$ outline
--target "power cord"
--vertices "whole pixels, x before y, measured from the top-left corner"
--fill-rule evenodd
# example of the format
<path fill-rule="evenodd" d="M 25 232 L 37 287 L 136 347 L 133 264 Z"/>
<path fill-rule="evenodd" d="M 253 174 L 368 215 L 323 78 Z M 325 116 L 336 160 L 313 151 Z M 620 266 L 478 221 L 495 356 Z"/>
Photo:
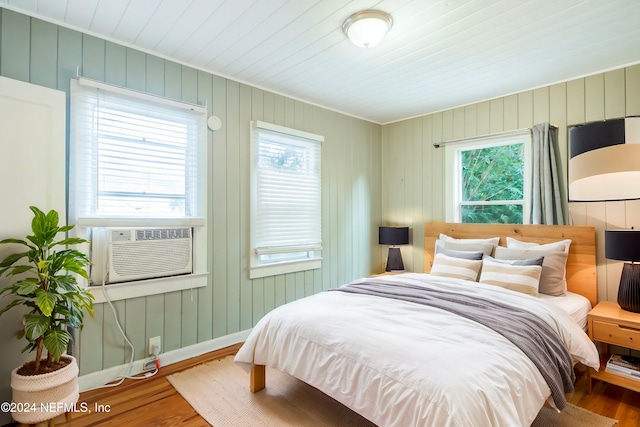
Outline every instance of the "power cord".
<path fill-rule="evenodd" d="M 154 345 L 152 349 L 153 351 L 155 369 L 140 374 L 134 375 L 130 375 L 134 364 L 135 350 L 134 346 L 127 336 L 119 321 L 116 310 L 108 294 L 106 286 L 106 278 L 108 274 L 108 258 L 105 256 L 105 268 L 101 283 L 101 287 L 104 296 L 113 314 L 116 325 L 121 334 L 131 349 L 131 356 L 127 370 L 125 375 L 117 377 L 109 383 L 101 386 L 92 387 L 83 391 L 88 391 L 102 388 L 115 387 L 122 384 L 125 379 L 139 380 L 149 378 L 158 373 L 160 367 L 159 350 L 158 346 Z"/>

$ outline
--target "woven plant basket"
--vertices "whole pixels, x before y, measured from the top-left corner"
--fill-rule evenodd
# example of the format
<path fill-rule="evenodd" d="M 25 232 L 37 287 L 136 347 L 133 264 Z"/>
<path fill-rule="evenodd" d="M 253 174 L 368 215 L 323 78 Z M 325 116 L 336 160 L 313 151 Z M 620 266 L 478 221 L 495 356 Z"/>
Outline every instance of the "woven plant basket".
<path fill-rule="evenodd" d="M 40 375 L 24 376 L 17 374 L 19 367 L 13 370 L 11 374 L 11 386 L 13 393 L 14 408 L 19 410 L 11 413 L 14 420 L 25 424 L 34 424 L 49 420 L 73 409 L 79 398 L 79 388 L 77 380 L 79 370 L 75 357 L 64 355 L 73 360 L 68 365 L 56 371 Z"/>

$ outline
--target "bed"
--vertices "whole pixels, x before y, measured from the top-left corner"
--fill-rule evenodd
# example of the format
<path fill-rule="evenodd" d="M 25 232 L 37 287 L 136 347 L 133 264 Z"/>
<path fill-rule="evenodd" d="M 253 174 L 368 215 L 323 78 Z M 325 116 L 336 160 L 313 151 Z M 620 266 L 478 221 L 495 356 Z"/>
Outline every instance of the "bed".
<path fill-rule="evenodd" d="M 506 247 L 507 238 L 544 245 L 567 239 L 571 240 L 566 257 L 566 289 L 561 298 L 572 294 L 590 306 L 596 304 L 595 233 L 593 227 L 427 223 L 425 227 L 425 272 L 363 278 L 338 289 L 320 293 L 282 306 L 272 311 L 259 321 L 236 356 L 235 362 L 250 372 L 250 390 L 255 393 L 266 386 L 265 366 L 277 368 L 315 387 L 380 426 L 410 426 L 427 425 L 450 426 L 529 426 L 544 404 L 561 409 L 565 392 L 571 389 L 573 366 L 578 363 L 597 368 L 599 363 L 597 350 L 584 331 L 578 314 L 584 307 L 571 313 L 562 307 L 559 299 L 538 298 L 495 285 L 436 275 L 444 252 L 436 254 L 436 243 L 442 233 L 452 239 L 479 239 L 498 237 L 499 246 Z M 530 324 L 525 332 L 522 325 Z"/>

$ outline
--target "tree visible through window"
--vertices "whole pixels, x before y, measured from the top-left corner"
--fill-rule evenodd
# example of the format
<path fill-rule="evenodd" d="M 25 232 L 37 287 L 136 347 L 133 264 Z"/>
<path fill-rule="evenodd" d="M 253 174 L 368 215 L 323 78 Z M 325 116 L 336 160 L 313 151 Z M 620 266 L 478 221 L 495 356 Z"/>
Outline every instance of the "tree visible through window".
<path fill-rule="evenodd" d="M 460 208 L 461 221 L 468 223 L 523 223 L 524 187 L 524 143 L 517 143 L 483 148 L 479 148 L 461 151 L 461 167 L 462 181 Z"/>

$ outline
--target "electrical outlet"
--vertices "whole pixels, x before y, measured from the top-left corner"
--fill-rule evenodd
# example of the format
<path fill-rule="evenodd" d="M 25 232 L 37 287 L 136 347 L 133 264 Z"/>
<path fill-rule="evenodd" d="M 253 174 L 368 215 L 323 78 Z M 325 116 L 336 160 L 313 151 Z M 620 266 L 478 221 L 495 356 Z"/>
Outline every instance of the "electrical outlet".
<path fill-rule="evenodd" d="M 149 339 L 149 344 L 148 353 L 151 357 L 155 355 L 154 351 L 154 347 L 157 346 L 157 353 L 158 355 L 161 351 L 161 338 L 160 336 L 156 336 Z"/>

